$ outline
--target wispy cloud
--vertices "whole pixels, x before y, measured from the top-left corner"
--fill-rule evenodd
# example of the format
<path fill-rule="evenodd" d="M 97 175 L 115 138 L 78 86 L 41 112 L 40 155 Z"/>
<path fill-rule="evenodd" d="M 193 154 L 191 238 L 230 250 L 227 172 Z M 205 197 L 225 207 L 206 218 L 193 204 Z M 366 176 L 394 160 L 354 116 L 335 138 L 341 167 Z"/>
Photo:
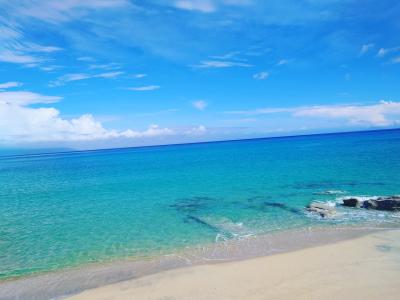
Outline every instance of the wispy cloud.
<path fill-rule="evenodd" d="M 194 67 L 199 68 L 221 68 L 240 67 L 252 67 L 252 65 L 247 63 L 240 62 L 234 61 L 222 61 L 212 60 L 208 60 L 206 61 L 201 61 L 198 65 L 194 65 Z"/>
<path fill-rule="evenodd" d="M 92 78 L 115 78 L 125 73 L 121 71 L 116 71 L 114 72 L 109 72 L 97 74 L 92 76 Z"/>
<path fill-rule="evenodd" d="M 383 101 L 383 100 L 375 104 L 353 105 L 334 105 L 312 106 L 306 106 L 282 108 L 262 108 L 254 110 L 232 111 L 227 111 L 228 114 L 249 115 L 275 114 L 278 113 L 289 113 L 295 117 L 305 117 L 320 118 L 344 120 L 350 124 L 354 125 L 387 126 L 400 124 L 400 102 L 388 101 Z"/>
<path fill-rule="evenodd" d="M 135 74 L 134 73 L 133 78 L 140 79 L 138 78 L 143 78 L 147 76 L 147 74 L 139 73 L 140 74 Z"/>
<path fill-rule="evenodd" d="M 377 126 L 388 126 L 400 123 L 400 102 L 384 101 L 380 101 L 379 103 L 370 105 L 351 105 L 329 106 L 324 106 L 308 107 L 296 110 L 293 114 L 296 116 L 315 117 L 337 119 L 342 119 L 346 120 L 352 124 L 360 125 L 361 124 Z"/>
<path fill-rule="evenodd" d="M 378 57 L 383 57 L 388 53 L 388 49 L 382 48 L 380 48 L 377 54 Z"/>
<path fill-rule="evenodd" d="M 127 88 L 128 90 L 137 91 L 151 91 L 160 89 L 160 86 L 156 85 L 148 85 L 150 86 L 145 86 L 135 87 Z"/>
<path fill-rule="evenodd" d="M 365 54 L 370 50 L 375 47 L 375 44 L 371 43 L 367 44 L 362 45 L 359 53 L 361 56 Z"/>
<path fill-rule="evenodd" d="M 81 18 L 89 13 L 90 11 L 95 10 L 119 8 L 132 5 L 128 0 L 115 0 L 111 1 L 107 0 L 92 0 L 82 1 L 70 0 L 56 1 L 47 0 L 43 1 L 29 1 L 24 4 L 26 5 L 20 5 L 15 11 L 21 16 L 29 17 L 52 23 L 60 23 Z"/>
<path fill-rule="evenodd" d="M 11 91 L 13 92 L 7 91 L 9 92 L 0 92 L 0 103 L 14 105 L 24 106 L 32 104 L 44 103 L 48 104 L 49 103 L 53 103 L 57 102 L 63 98 L 56 96 L 45 96 L 40 94 L 27 91 Z"/>
<path fill-rule="evenodd" d="M 400 63 L 400 56 L 398 57 L 396 57 L 392 59 L 392 63 L 396 64 Z"/>
<path fill-rule="evenodd" d="M 241 54 L 241 51 L 234 51 L 221 55 L 214 55 L 209 57 L 220 60 L 226 60 L 233 59 L 237 60 L 237 56 Z"/>
<path fill-rule="evenodd" d="M 240 6 L 252 4 L 254 2 L 251 0 L 177 0 L 172 3 L 177 8 L 192 11 L 197 11 L 203 13 L 211 13 L 215 12 L 222 6 Z"/>
<path fill-rule="evenodd" d="M 29 52 L 47 53 L 51 53 L 60 51 L 64 50 L 62 48 L 53 46 L 45 46 L 34 43 L 26 42 L 28 43 L 23 44 L 19 44 L 21 45 L 14 47 L 18 50 Z"/>
<path fill-rule="evenodd" d="M 104 70 L 113 70 L 120 69 L 122 68 L 121 64 L 115 63 L 110 63 L 106 64 L 92 64 L 87 67 L 91 70 L 95 70 L 99 69 Z"/>
<path fill-rule="evenodd" d="M 69 82 L 84 80 L 94 78 L 103 78 L 110 79 L 115 78 L 123 74 L 125 72 L 120 71 L 117 71 L 113 72 L 108 72 L 96 74 L 78 73 L 64 74 L 66 75 L 61 76 L 54 81 L 51 81 L 49 84 L 51 87 L 64 85 L 65 84 Z"/>
<path fill-rule="evenodd" d="M 4 51 L 0 51 L 0 62 L 12 63 L 21 64 L 36 64 L 42 61 L 42 59 L 41 58 L 30 55 L 24 54 L 22 52 L 18 52 L 9 50 L 2 50 Z"/>
<path fill-rule="evenodd" d="M 51 46 L 46 46 L 31 42 L 27 40 L 23 33 L 18 29 L 16 27 L 12 27 L 5 22 L 1 24 L 0 29 L 0 62 L 12 63 L 17 64 L 21 64 L 30 67 L 39 65 L 42 62 L 47 60 L 46 55 L 55 52 L 63 50 L 59 47 Z"/>
<path fill-rule="evenodd" d="M 205 13 L 210 13 L 216 11 L 216 7 L 213 1 L 207 0 L 178 0 L 180 1 L 175 1 L 174 6 L 181 9 L 186 10 L 193 11 L 197 11 Z"/>
<path fill-rule="evenodd" d="M 0 89 L 6 89 L 11 88 L 18 87 L 22 86 L 22 83 L 18 82 L 4 82 L 6 83 L 1 83 L 0 85 Z"/>
<path fill-rule="evenodd" d="M 197 109 L 197 110 L 204 111 L 208 105 L 208 103 L 206 101 L 202 100 L 199 100 L 192 102 L 193 107 Z"/>
<path fill-rule="evenodd" d="M 86 57 L 78 57 L 77 59 L 78 61 L 91 62 L 95 62 L 96 60 L 94 58 L 85 56 Z"/>
<path fill-rule="evenodd" d="M 49 66 L 40 66 L 40 69 L 47 72 L 51 72 L 57 69 L 61 68 L 61 66 L 51 65 Z"/>
<path fill-rule="evenodd" d="M 253 75 L 253 78 L 257 80 L 264 80 L 268 78 L 269 76 L 269 72 L 265 71 L 261 72 L 260 72 Z"/>
<path fill-rule="evenodd" d="M 377 56 L 381 58 L 382 58 L 388 55 L 388 54 L 393 53 L 399 51 L 400 51 L 400 47 L 395 47 L 391 48 L 380 48 L 378 51 Z"/>
<path fill-rule="evenodd" d="M 278 61 L 276 65 L 279 66 L 285 65 L 289 63 L 289 60 L 285 59 L 282 59 Z"/>

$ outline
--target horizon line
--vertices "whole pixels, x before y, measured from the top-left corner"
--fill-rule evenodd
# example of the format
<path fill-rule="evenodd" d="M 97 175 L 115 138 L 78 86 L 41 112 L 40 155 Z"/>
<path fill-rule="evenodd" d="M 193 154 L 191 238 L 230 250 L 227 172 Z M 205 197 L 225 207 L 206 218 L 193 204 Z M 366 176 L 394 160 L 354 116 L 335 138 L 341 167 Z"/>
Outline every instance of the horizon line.
<path fill-rule="evenodd" d="M 81 150 L 76 150 L 72 149 L 68 151 L 43 152 L 27 154 L 22 154 L 0 155 L 0 159 L 7 158 L 31 156 L 39 156 L 67 154 L 73 153 L 96 152 L 130 149 L 152 148 L 159 147 L 180 146 L 202 144 L 222 143 L 235 142 L 247 141 L 258 140 L 264 140 L 284 138 L 294 138 L 312 136 L 335 135 L 357 133 L 363 133 L 385 131 L 393 131 L 400 130 L 400 126 L 396 128 L 375 129 L 365 130 L 345 131 L 318 133 L 301 134 L 276 136 L 235 139 L 221 140 L 207 141 L 193 142 L 181 143 L 163 144 L 155 145 L 133 146 L 126 147 L 106 148 L 93 149 Z M 22 149 L 35 149 L 33 148 L 19 148 Z"/>

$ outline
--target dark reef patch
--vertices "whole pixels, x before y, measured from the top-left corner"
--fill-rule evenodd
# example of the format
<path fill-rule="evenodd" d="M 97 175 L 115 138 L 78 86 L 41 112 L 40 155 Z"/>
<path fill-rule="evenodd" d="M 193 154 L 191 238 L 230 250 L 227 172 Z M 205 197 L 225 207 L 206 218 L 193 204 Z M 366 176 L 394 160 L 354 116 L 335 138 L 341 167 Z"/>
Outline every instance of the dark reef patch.
<path fill-rule="evenodd" d="M 254 197 L 247 200 L 252 204 L 247 205 L 246 208 L 251 209 L 257 210 L 259 211 L 266 212 L 270 211 L 270 208 L 274 208 L 284 210 L 291 213 L 298 215 L 303 215 L 303 213 L 301 209 L 299 209 L 289 206 L 286 204 L 281 202 L 277 202 L 265 201 L 265 197 Z M 255 200 L 259 200 L 258 203 L 253 203 L 257 201 Z"/>
<path fill-rule="evenodd" d="M 297 190 L 320 189 L 318 190 L 325 189 L 336 189 L 339 187 L 345 187 L 366 186 L 383 186 L 386 184 L 382 182 L 368 182 L 346 181 L 319 181 L 321 182 L 300 183 L 296 183 L 292 185 L 286 185 L 281 187 L 286 188 L 293 188 Z"/>
<path fill-rule="evenodd" d="M 191 222 L 193 222 L 205 227 L 206 227 L 210 230 L 217 232 L 221 231 L 216 227 L 212 225 L 198 217 L 191 215 L 187 215 L 185 221 L 186 223 Z"/>
<path fill-rule="evenodd" d="M 263 203 L 265 206 L 277 208 L 296 214 L 300 215 L 304 215 L 303 214 L 302 210 L 295 208 L 289 206 L 283 203 L 275 202 L 265 202 Z"/>
<path fill-rule="evenodd" d="M 173 208 L 180 212 L 187 213 L 195 212 L 201 210 L 206 209 L 209 207 L 210 203 L 216 200 L 215 198 L 207 197 L 203 197 L 197 196 L 195 197 L 179 199 L 173 204 L 172 203 L 169 207 Z"/>

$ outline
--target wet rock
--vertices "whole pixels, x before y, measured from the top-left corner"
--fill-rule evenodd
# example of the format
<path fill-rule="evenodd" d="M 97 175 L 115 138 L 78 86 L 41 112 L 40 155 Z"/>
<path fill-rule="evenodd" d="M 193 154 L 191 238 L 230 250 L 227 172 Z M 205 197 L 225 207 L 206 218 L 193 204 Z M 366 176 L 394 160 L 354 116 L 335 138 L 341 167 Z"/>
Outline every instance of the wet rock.
<path fill-rule="evenodd" d="M 364 202 L 364 208 L 371 209 L 382 210 L 389 211 L 393 211 L 400 210 L 400 197 L 398 196 L 391 196 L 387 197 L 380 197 L 376 199 L 374 199 L 368 200 Z"/>
<path fill-rule="evenodd" d="M 389 211 L 395 211 L 400 210 L 400 196 L 389 196 L 385 197 L 381 197 L 361 198 L 354 197 L 342 198 L 343 206 L 359 208 L 371 209 Z"/>
<path fill-rule="evenodd" d="M 307 211 L 319 214 L 322 218 L 329 218 L 333 217 L 336 213 L 336 211 L 334 207 L 329 205 L 325 203 L 319 202 L 314 202 L 307 206 Z"/>
<path fill-rule="evenodd" d="M 360 208 L 364 206 L 364 204 L 365 200 L 358 198 L 352 197 L 348 197 L 350 198 L 344 198 L 342 199 L 343 203 L 343 206 L 351 207 L 355 207 Z"/>

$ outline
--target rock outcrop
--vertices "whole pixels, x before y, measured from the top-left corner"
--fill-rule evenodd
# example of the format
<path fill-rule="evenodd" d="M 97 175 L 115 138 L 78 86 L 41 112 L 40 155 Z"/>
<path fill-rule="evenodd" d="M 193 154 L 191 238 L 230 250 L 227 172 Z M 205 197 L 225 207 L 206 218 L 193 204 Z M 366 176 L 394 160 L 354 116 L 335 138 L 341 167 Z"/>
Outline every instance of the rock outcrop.
<path fill-rule="evenodd" d="M 343 206 L 359 208 L 371 209 L 389 211 L 395 211 L 400 210 L 400 196 L 388 196 L 386 197 L 376 197 L 366 198 L 367 197 L 360 198 L 356 197 L 352 197 L 342 198 Z"/>
<path fill-rule="evenodd" d="M 336 213 L 336 211 L 334 207 L 329 205 L 325 203 L 319 202 L 314 202 L 307 206 L 306 210 L 310 212 L 319 214 L 322 218 L 329 218 L 333 217 Z"/>

